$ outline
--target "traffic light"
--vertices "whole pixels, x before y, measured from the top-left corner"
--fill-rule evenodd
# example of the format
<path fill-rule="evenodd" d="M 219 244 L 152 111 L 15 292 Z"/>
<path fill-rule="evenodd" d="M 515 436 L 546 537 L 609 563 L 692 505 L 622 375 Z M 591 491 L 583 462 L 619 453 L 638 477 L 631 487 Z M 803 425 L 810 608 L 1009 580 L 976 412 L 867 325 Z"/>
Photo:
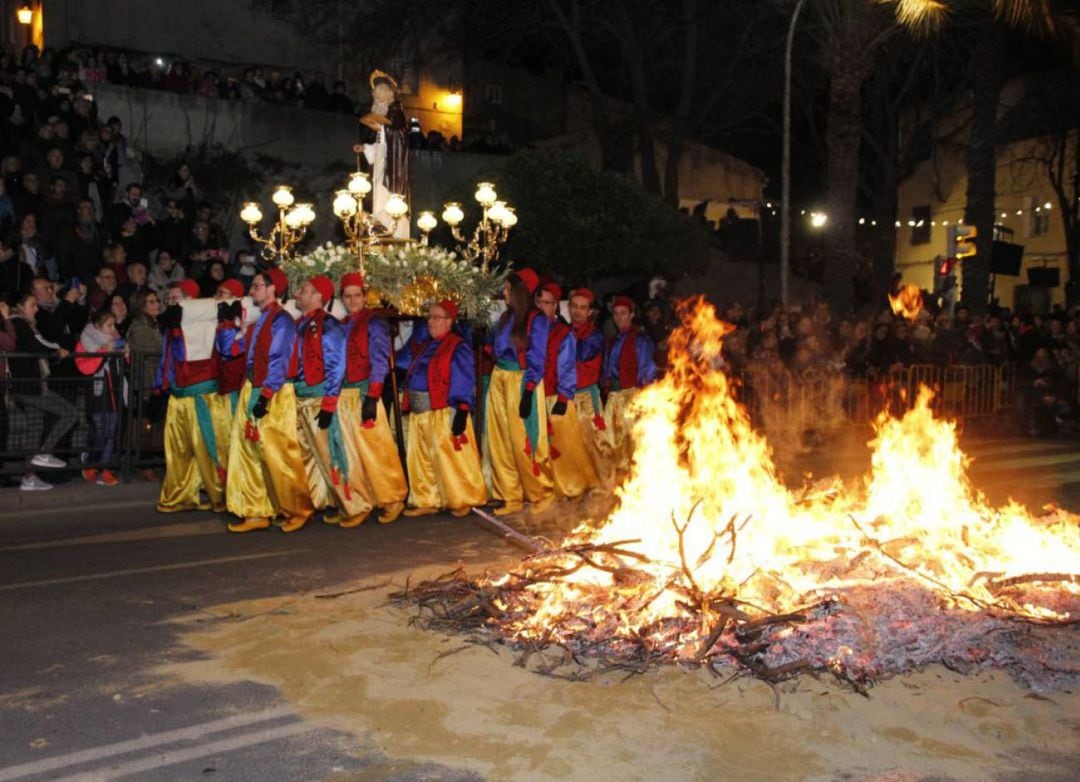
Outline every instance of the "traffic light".
<path fill-rule="evenodd" d="M 975 226 L 965 226 L 962 228 L 958 229 L 956 236 L 956 252 L 955 257 L 960 260 L 975 256 L 977 252 L 976 242 L 977 230 Z"/>

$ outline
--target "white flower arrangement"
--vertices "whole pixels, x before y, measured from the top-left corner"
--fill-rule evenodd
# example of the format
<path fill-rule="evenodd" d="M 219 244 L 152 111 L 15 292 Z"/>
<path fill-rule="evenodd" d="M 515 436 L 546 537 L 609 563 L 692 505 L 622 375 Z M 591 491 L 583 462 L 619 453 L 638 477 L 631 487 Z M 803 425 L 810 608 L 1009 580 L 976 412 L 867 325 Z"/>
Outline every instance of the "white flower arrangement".
<path fill-rule="evenodd" d="M 510 269 L 483 271 L 471 262 L 440 246 L 412 244 L 387 247 L 384 252 L 369 253 L 365 265 L 365 282 L 373 294 L 402 314 L 413 316 L 424 315 L 431 304 L 450 298 L 457 304 L 463 318 L 478 323 L 486 322 L 494 301 L 501 294 L 503 283 Z M 306 254 L 292 257 L 281 265 L 288 278 L 291 290 L 296 291 L 304 281 L 315 275 L 325 274 L 337 285 L 343 274 L 360 269 L 359 257 L 346 246 L 326 242 Z"/>
<path fill-rule="evenodd" d="M 290 290 L 296 291 L 303 282 L 313 276 L 322 274 L 328 276 L 336 285 L 342 275 L 359 269 L 359 257 L 344 245 L 336 245 L 330 242 L 315 247 L 310 253 L 293 257 L 283 263 L 281 267 L 289 280 Z"/>

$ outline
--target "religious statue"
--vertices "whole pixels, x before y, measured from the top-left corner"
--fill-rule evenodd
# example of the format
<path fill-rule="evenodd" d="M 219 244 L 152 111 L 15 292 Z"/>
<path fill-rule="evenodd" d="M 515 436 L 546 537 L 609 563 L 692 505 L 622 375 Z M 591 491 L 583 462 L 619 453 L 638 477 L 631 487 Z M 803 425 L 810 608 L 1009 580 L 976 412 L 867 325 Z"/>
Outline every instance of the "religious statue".
<path fill-rule="evenodd" d="M 397 97 L 398 84 L 390 75 L 380 70 L 374 70 L 368 79 L 372 94 L 371 110 L 360 118 L 361 129 L 360 138 L 364 156 L 371 169 L 372 195 L 371 215 L 386 228 L 394 222 L 385 212 L 384 205 L 390 193 L 397 193 L 409 200 L 409 163 L 406 119 L 400 101 Z M 408 219 L 402 219 L 398 224 L 394 233 L 396 238 L 409 238 L 410 230 Z"/>

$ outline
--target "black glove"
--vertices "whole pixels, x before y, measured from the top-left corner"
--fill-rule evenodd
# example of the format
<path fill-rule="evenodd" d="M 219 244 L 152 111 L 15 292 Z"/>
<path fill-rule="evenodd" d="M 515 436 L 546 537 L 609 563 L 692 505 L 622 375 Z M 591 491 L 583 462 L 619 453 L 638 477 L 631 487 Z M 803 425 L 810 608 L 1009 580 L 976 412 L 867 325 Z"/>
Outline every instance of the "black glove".
<path fill-rule="evenodd" d="M 464 434 L 466 428 L 469 412 L 468 410 L 458 409 L 455 413 L 452 424 L 451 431 L 453 436 L 458 437 Z"/>
<path fill-rule="evenodd" d="M 242 302 L 237 298 L 229 304 L 230 310 L 229 314 L 231 319 L 241 318 L 243 314 Z"/>
<path fill-rule="evenodd" d="M 152 423 L 156 423 L 164 420 L 167 410 L 169 395 L 167 392 L 162 392 L 156 391 L 147 396 L 143 404 L 143 414 L 146 419 Z"/>
<path fill-rule="evenodd" d="M 525 389 L 522 392 L 518 410 L 520 418 L 525 419 L 529 416 L 532 410 L 532 405 L 534 390 Z"/>
<path fill-rule="evenodd" d="M 376 420 L 379 400 L 371 396 L 366 396 L 362 403 L 361 416 L 362 422 L 368 422 Z"/>
<path fill-rule="evenodd" d="M 218 323 L 224 323 L 233 320 L 231 303 L 220 301 L 217 306 L 217 319 Z"/>
<path fill-rule="evenodd" d="M 324 410 L 320 410 L 317 417 L 318 427 L 323 430 L 329 429 L 335 412 Z"/>
<path fill-rule="evenodd" d="M 159 319 L 160 324 L 166 329 L 170 329 L 179 328 L 182 322 L 183 310 L 179 304 L 172 304 L 165 308 Z"/>
<path fill-rule="evenodd" d="M 268 411 L 268 405 L 269 401 L 268 398 L 260 395 L 252 409 L 252 414 L 255 419 L 260 419 L 266 415 Z"/>
<path fill-rule="evenodd" d="M 552 406 L 551 413 L 552 416 L 564 416 L 567 410 L 567 402 L 563 400 L 557 400 L 555 404 Z"/>

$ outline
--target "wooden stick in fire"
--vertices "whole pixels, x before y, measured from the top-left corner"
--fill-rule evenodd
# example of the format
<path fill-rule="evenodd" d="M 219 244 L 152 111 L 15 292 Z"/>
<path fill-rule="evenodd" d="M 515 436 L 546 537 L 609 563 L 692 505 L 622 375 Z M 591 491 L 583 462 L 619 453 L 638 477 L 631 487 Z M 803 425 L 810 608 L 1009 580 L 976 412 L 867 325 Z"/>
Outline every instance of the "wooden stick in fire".
<path fill-rule="evenodd" d="M 547 548 L 535 540 L 513 529 L 495 517 L 479 508 L 475 507 L 471 510 L 477 515 L 495 527 L 507 538 L 522 545 L 535 552 L 542 552 Z"/>

